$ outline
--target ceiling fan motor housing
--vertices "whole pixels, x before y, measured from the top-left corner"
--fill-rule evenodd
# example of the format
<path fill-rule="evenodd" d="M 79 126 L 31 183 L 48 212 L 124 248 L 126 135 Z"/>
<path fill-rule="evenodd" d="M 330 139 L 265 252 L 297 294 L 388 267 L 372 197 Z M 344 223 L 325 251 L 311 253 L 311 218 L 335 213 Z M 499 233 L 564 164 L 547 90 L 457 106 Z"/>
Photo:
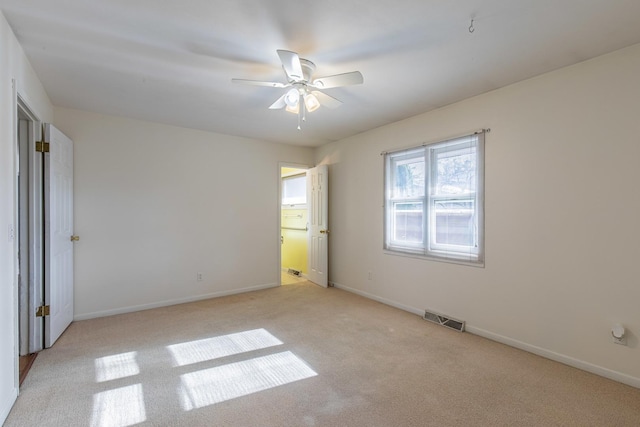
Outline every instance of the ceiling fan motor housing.
<path fill-rule="evenodd" d="M 309 60 L 300 58 L 300 63 L 302 70 L 303 74 L 303 78 L 304 79 L 300 80 L 306 83 L 310 83 L 311 81 L 311 77 L 314 72 L 316 68 L 315 64 Z"/>

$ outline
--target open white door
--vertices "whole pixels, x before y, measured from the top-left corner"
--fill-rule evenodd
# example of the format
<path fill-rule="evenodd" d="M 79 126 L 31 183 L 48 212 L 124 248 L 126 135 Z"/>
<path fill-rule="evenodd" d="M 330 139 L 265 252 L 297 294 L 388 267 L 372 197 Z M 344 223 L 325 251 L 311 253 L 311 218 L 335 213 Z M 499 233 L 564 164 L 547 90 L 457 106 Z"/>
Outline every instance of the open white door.
<path fill-rule="evenodd" d="M 73 142 L 65 135 L 50 124 L 46 124 L 44 141 L 49 142 L 49 152 L 45 154 L 45 180 L 44 184 L 45 204 L 45 305 L 49 307 L 49 315 L 45 317 L 45 348 L 51 347 L 73 320 L 73 212 Z"/>
<path fill-rule="evenodd" d="M 328 223 L 328 169 L 327 165 L 320 165 L 307 171 L 307 195 L 309 227 L 308 264 L 308 276 L 309 280 L 321 286 L 328 287 L 328 238 L 329 234 Z"/>

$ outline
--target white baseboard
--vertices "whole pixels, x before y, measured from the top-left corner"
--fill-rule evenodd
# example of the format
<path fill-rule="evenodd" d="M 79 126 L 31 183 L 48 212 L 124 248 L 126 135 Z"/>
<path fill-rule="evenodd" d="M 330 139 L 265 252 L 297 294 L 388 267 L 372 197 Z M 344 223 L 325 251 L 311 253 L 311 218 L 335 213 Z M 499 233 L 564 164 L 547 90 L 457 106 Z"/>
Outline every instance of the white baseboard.
<path fill-rule="evenodd" d="M 551 360 L 613 380 L 636 388 L 640 388 L 640 378 L 635 377 L 616 371 L 596 365 L 539 347 L 485 330 L 480 328 L 475 327 L 467 322 L 465 325 L 465 331 L 503 344 L 529 352 Z M 385 298 L 333 282 L 331 282 L 334 287 L 356 294 L 405 311 L 418 315 L 422 317 L 424 313 L 424 309 L 407 306 Z"/>
<path fill-rule="evenodd" d="M 0 409 L 0 425 L 4 425 L 4 423 L 10 412 L 17 398 L 18 394 L 18 388 L 14 387 L 11 391 L 6 397 L 1 404 Z"/>
<path fill-rule="evenodd" d="M 139 311 L 197 301 L 237 294 L 277 287 L 278 283 L 270 283 L 237 289 L 222 291 L 206 294 L 193 296 L 171 300 L 161 301 L 147 304 L 123 307 L 114 309 L 87 313 L 78 314 L 74 315 L 74 321 L 84 320 L 121 314 Z"/>
<path fill-rule="evenodd" d="M 407 306 L 385 298 L 380 297 L 376 295 L 363 291 L 345 286 L 335 282 L 329 282 L 336 288 L 342 289 L 351 293 L 357 294 L 366 298 L 371 299 L 384 304 L 418 315 L 422 317 L 424 313 L 424 309 L 421 310 L 413 307 Z"/>
<path fill-rule="evenodd" d="M 596 365 L 558 353 L 504 336 L 472 326 L 467 323 L 465 326 L 465 330 L 470 333 L 498 342 L 565 364 L 621 383 L 629 385 L 636 388 L 640 388 L 640 379 L 626 374 Z"/>

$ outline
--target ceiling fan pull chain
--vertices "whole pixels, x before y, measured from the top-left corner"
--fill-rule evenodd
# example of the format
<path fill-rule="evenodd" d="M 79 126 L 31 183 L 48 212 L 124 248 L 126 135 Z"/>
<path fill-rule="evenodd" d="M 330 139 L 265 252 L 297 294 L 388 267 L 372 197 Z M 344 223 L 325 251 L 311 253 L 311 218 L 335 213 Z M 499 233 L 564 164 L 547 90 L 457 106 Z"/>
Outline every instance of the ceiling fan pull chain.
<path fill-rule="evenodd" d="M 302 113 L 302 121 L 305 121 L 306 123 L 306 105 L 304 100 L 304 96 L 301 94 L 299 99 L 299 103 Z"/>

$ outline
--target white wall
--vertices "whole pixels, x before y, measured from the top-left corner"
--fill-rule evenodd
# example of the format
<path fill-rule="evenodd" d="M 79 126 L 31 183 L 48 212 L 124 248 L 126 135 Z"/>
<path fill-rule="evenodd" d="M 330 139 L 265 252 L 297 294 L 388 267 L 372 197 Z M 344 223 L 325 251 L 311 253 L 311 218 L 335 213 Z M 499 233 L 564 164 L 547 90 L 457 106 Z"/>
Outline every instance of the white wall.
<path fill-rule="evenodd" d="M 316 159 L 330 164 L 331 198 L 331 282 L 417 313 L 426 307 L 467 320 L 469 330 L 640 387 L 640 288 L 634 266 L 638 252 L 640 199 L 638 190 L 640 147 L 640 84 L 640 49 L 639 45 L 335 143 L 317 150 Z M 75 140 L 76 233 L 82 237 L 76 248 L 76 318 L 84 318 L 274 285 L 278 280 L 277 200 L 278 162 L 313 164 L 311 150 L 57 108 L 54 123 Z M 486 268 L 477 268 L 385 255 L 382 251 L 382 162 L 379 151 L 435 140 L 489 126 L 486 151 Z M 12 79 L 16 79 L 18 91 L 42 121 L 52 121 L 55 112 L 6 21 L 0 13 L 0 422 L 4 420 L 17 394 L 15 243 L 7 238 L 9 226 L 15 223 L 15 182 L 14 107 Z M 630 334 L 628 347 L 612 344 L 609 330 L 614 321 L 626 324 Z M 205 280 L 196 282 L 195 273 L 202 272 Z"/>
<path fill-rule="evenodd" d="M 637 270 L 640 238 L 640 83 L 640 44 L 602 57 L 560 70 L 326 146 L 318 150 L 316 161 L 330 164 L 330 215 L 331 221 L 330 280 L 340 286 L 420 314 L 426 307 L 467 321 L 469 331 L 504 342 L 640 387 L 640 283 Z M 486 139 L 486 268 L 478 268 L 383 254 L 383 220 L 382 203 L 383 165 L 380 151 L 433 141 L 487 127 L 492 128 Z M 628 347 L 613 344 L 609 328 L 616 322 L 622 322 L 629 330 Z"/>
<path fill-rule="evenodd" d="M 75 234 L 81 237 L 75 248 L 75 319 L 82 319 L 273 286 L 279 284 L 278 252 L 279 248 L 278 211 L 279 162 L 313 163 L 313 149 L 295 147 L 55 107 L 55 124 L 74 141 Z M 198 271 L 203 274 L 203 281 L 196 281 Z"/>
<path fill-rule="evenodd" d="M 4 17 L 0 11 L 0 424 L 4 421 L 17 395 L 18 390 L 17 375 L 17 290 L 15 256 L 15 240 L 9 240 L 9 227 L 15 228 L 16 173 L 15 164 L 16 157 L 15 128 L 16 115 L 14 89 L 11 82 L 16 81 L 16 90 L 28 104 L 31 109 L 44 121 L 51 121 L 53 114 L 51 105 L 47 96 Z"/>

